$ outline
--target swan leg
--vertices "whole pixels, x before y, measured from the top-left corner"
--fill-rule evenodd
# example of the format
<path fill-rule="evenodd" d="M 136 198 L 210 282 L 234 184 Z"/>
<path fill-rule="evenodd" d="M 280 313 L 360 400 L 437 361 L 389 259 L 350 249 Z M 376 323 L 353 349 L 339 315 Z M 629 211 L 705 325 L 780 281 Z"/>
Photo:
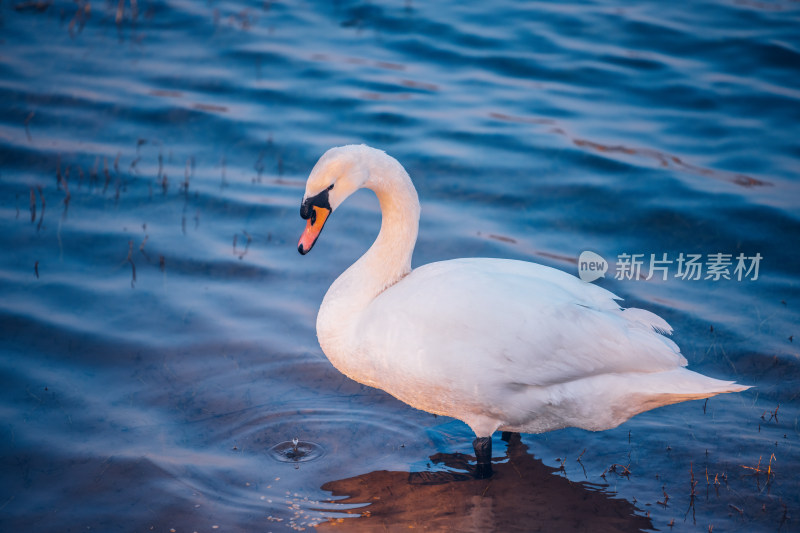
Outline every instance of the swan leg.
<path fill-rule="evenodd" d="M 491 456 L 492 458 L 492 442 L 491 437 L 478 437 L 474 439 L 473 444 L 477 462 L 475 472 L 475 479 L 485 479 L 491 477 L 492 473 Z"/>

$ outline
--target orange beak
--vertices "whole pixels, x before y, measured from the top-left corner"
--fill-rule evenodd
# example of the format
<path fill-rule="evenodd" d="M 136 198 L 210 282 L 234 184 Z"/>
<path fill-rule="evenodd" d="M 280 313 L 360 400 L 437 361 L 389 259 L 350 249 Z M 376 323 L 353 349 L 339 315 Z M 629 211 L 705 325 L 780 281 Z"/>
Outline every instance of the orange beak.
<path fill-rule="evenodd" d="M 299 240 L 298 245 L 298 249 L 299 253 L 304 255 L 309 252 L 314 245 L 322 230 L 331 212 L 329 208 L 314 205 L 307 220 L 306 227 Z"/>

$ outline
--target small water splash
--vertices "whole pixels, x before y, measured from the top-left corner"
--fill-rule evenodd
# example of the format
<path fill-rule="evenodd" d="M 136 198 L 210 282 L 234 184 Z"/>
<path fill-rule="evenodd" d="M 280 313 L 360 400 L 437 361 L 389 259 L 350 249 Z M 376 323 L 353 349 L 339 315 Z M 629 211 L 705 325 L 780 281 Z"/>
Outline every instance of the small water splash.
<path fill-rule="evenodd" d="M 323 456 L 325 452 L 323 447 L 315 443 L 307 441 L 301 441 L 297 438 L 294 438 L 290 441 L 285 441 L 277 444 L 269 449 L 269 455 L 276 461 L 293 463 L 298 462 L 309 462 L 317 459 Z"/>

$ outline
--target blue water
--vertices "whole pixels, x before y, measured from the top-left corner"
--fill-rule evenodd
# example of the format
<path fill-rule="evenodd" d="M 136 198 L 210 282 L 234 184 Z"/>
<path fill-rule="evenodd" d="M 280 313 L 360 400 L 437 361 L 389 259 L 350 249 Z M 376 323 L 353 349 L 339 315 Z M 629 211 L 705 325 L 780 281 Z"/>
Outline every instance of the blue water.
<path fill-rule="evenodd" d="M 336 501 L 324 484 L 385 471 L 437 470 L 432 454 L 472 453 L 470 429 L 459 422 L 421 413 L 338 374 L 322 355 L 315 338 L 315 314 L 328 285 L 367 248 L 379 229 L 380 211 L 372 194 L 359 192 L 340 209 L 309 256 L 297 255 L 296 242 L 304 225 L 298 214 L 305 178 L 318 157 L 331 146 L 363 142 L 386 150 L 408 168 L 422 199 L 422 220 L 414 265 L 463 256 L 511 257 L 543 263 L 576 274 L 579 253 L 590 249 L 609 261 L 609 272 L 596 283 L 667 319 L 692 369 L 755 386 L 747 392 L 660 408 L 601 434 L 571 429 L 522 438 L 530 454 L 568 479 L 627 502 L 657 530 L 701 531 L 791 531 L 800 517 L 800 329 L 800 130 L 800 4 L 791 0 L 609 3 L 423 2 L 34 1 L 0 1 L 0 413 L 0 529 L 10 531 L 283 531 L 344 518 L 343 527 L 406 527 Z M 758 279 L 693 279 L 646 277 L 650 256 L 676 258 L 681 254 L 730 254 L 760 257 Z M 276 461 L 268 449 L 295 437 L 321 446 L 319 459 L 295 464 Z M 643 278 L 614 279 L 621 254 L 644 254 Z M 522 513 L 497 516 L 501 530 L 531 530 Z M 498 435 L 494 456 L 505 455 Z"/>

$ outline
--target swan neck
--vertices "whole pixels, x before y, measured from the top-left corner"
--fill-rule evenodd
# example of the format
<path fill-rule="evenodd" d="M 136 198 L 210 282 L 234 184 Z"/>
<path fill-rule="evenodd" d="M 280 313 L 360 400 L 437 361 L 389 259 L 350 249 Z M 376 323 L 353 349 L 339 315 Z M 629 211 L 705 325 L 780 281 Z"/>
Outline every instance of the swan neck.
<path fill-rule="evenodd" d="M 325 297 L 317 325 L 342 326 L 342 321 L 353 322 L 374 298 L 408 274 L 411 270 L 411 261 L 417 237 L 420 211 L 418 196 L 409 176 L 399 163 L 385 154 L 380 154 L 384 157 L 375 158 L 368 167 L 368 177 L 363 186 L 372 190 L 378 198 L 382 216 L 381 228 L 376 240 L 365 254 L 345 271 L 332 285 Z"/>
<path fill-rule="evenodd" d="M 411 261 L 418 233 L 419 205 L 416 194 L 409 181 L 410 190 L 403 190 L 401 194 L 383 189 L 374 190 L 379 201 L 382 215 L 381 229 L 375 242 L 365 256 L 370 267 L 375 273 L 382 273 L 387 286 L 397 281 L 411 271 Z"/>
<path fill-rule="evenodd" d="M 417 193 L 407 173 L 397 161 L 385 156 L 371 166 L 365 187 L 371 189 L 377 196 L 380 206 L 382 218 L 380 231 L 374 243 L 361 259 L 350 268 L 358 269 L 363 281 L 369 280 L 373 299 L 378 294 L 401 279 L 411 271 L 411 261 L 417 237 L 420 209 Z"/>

